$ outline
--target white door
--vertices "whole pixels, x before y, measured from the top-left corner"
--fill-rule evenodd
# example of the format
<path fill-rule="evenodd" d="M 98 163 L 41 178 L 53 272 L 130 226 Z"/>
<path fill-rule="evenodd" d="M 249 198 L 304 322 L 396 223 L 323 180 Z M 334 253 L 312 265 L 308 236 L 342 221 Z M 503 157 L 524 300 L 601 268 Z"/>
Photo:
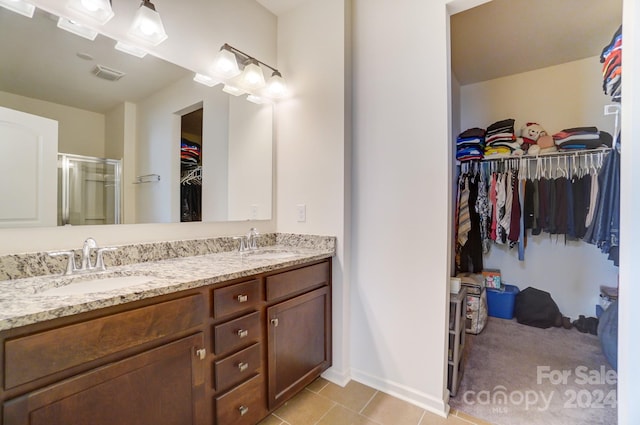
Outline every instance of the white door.
<path fill-rule="evenodd" d="M 0 227 L 16 227 L 55 226 L 57 222 L 57 161 L 58 139 L 58 121 L 6 108 L 0 106 Z"/>

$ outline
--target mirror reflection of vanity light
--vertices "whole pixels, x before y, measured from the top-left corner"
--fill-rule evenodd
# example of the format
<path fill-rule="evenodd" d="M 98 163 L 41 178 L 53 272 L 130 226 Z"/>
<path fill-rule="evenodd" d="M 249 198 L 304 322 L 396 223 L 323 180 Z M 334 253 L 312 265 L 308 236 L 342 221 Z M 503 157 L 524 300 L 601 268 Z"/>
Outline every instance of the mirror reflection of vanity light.
<path fill-rule="evenodd" d="M 237 87 L 233 86 L 229 84 L 225 84 L 223 90 L 226 93 L 230 94 L 234 96 L 239 96 L 246 93 L 245 91 Z"/>
<path fill-rule="evenodd" d="M 118 41 L 115 46 L 115 49 L 139 58 L 143 58 L 148 54 L 145 50 L 140 47 Z"/>
<path fill-rule="evenodd" d="M 0 0 L 0 7 L 3 7 L 14 12 L 30 18 L 32 18 L 34 14 L 35 10 L 35 6 L 31 4 L 21 0 Z"/>

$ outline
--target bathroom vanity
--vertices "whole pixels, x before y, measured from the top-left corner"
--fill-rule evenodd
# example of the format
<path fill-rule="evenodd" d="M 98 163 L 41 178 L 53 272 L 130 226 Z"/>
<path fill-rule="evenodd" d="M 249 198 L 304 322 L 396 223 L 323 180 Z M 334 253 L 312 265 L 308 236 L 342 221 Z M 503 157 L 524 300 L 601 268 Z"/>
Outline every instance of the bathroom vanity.
<path fill-rule="evenodd" d="M 94 425 L 131 424 L 178 425 L 191 424 L 254 425 L 316 378 L 331 365 L 331 251 L 278 247 L 243 255 L 233 251 L 114 267 L 109 269 L 110 276 L 150 276 L 150 280 L 135 287 L 77 295 L 48 295 L 47 290 L 63 281 L 58 275 L 5 281 L 10 298 L 1 302 L 26 307 L 20 318 L 0 317 L 0 341 L 2 345 L 2 424 L 7 425 L 90 424 Z M 70 284 L 82 286 L 82 280 Z"/>

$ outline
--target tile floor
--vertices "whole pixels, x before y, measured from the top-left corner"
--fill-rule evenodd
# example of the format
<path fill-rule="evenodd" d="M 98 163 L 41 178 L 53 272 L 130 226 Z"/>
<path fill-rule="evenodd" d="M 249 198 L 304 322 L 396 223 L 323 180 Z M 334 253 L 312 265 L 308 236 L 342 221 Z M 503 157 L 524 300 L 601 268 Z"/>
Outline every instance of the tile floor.
<path fill-rule="evenodd" d="M 487 422 L 471 417 L 462 412 L 452 410 L 446 419 L 394 397 L 378 391 L 362 384 L 352 381 L 343 388 L 324 379 L 319 378 L 267 418 L 260 422 L 259 425 L 492 425 Z"/>

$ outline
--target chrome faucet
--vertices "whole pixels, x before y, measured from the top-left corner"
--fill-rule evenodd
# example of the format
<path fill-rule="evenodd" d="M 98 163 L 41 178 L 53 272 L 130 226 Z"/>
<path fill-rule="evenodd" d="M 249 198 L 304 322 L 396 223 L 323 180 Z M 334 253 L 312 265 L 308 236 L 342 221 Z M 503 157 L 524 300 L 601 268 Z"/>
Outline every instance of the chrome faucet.
<path fill-rule="evenodd" d="M 66 256 L 68 260 L 64 275 L 79 274 L 94 271 L 105 271 L 106 267 L 104 263 L 103 252 L 118 250 L 114 247 L 109 247 L 99 248 L 95 240 L 90 237 L 85 240 L 81 252 L 81 256 L 80 267 L 77 266 L 75 258 L 75 253 L 73 250 L 65 251 L 50 252 L 49 255 L 53 257 L 62 256 Z M 96 248 L 96 259 L 95 264 L 91 265 L 91 252 Z"/>
<path fill-rule="evenodd" d="M 260 234 L 256 228 L 252 227 L 246 235 L 237 236 L 232 239 L 239 241 L 238 252 L 243 253 L 250 250 L 257 250 L 258 248 L 257 244 L 257 240 L 260 236 Z"/>
<path fill-rule="evenodd" d="M 247 235 L 247 237 L 248 249 L 253 250 L 257 250 L 258 248 L 257 244 L 257 240 L 260 236 L 260 234 L 257 229 L 258 228 L 252 227 Z"/>

